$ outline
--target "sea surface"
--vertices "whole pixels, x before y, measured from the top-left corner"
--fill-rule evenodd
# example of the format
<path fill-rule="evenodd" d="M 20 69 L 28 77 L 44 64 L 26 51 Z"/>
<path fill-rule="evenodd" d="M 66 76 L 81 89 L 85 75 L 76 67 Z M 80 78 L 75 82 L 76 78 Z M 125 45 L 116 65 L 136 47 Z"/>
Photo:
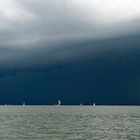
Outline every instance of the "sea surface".
<path fill-rule="evenodd" d="M 0 106 L 0 140 L 140 140 L 140 106 L 83 106 Z"/>

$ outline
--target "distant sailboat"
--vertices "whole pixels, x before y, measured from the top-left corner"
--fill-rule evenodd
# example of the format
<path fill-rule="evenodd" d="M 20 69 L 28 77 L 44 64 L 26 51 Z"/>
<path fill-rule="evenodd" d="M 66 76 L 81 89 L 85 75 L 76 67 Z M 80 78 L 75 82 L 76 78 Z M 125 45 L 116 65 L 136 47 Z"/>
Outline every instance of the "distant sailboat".
<path fill-rule="evenodd" d="M 25 106 L 25 102 L 23 102 L 23 106 Z"/>
<path fill-rule="evenodd" d="M 61 101 L 59 100 L 58 99 L 58 104 L 55 106 L 60 106 L 61 105 Z"/>
<path fill-rule="evenodd" d="M 95 106 L 95 102 L 94 101 L 93 106 Z"/>

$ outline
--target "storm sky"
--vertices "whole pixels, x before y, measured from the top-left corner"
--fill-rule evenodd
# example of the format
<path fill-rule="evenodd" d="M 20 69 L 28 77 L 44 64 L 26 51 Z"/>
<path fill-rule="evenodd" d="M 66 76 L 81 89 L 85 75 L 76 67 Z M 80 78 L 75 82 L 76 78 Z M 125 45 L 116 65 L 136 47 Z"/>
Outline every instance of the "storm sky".
<path fill-rule="evenodd" d="M 27 0 L 0 0 L 0 104 L 19 104 L 26 101 L 29 104 L 53 104 L 60 98 L 64 104 L 77 104 L 82 103 L 87 104 L 91 104 L 95 101 L 98 104 L 140 104 L 140 31 L 140 0 L 81 0 Z"/>

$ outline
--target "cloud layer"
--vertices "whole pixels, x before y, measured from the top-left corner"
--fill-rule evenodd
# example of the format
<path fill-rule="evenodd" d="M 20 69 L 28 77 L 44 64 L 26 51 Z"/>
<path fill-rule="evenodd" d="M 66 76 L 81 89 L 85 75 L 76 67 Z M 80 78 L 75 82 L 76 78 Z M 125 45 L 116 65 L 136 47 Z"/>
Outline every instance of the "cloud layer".
<path fill-rule="evenodd" d="M 139 34 L 140 30 L 139 26 L 140 22 L 140 4 L 139 0 L 121 0 L 91 0 L 87 2 L 86 0 L 56 0 L 52 1 L 48 0 L 32 0 L 28 1 L 22 0 L 1 0 L 0 3 L 0 69 L 27 69 L 33 67 L 39 67 L 43 66 L 60 61 L 67 60 L 74 58 L 80 54 L 82 46 L 88 42 L 106 39 L 110 39 L 114 38 L 131 36 L 134 35 Z M 76 53 L 70 53 L 74 46 L 76 49 Z M 93 45 L 92 44 L 93 48 L 97 45 Z M 76 48 L 78 45 L 78 49 Z"/>

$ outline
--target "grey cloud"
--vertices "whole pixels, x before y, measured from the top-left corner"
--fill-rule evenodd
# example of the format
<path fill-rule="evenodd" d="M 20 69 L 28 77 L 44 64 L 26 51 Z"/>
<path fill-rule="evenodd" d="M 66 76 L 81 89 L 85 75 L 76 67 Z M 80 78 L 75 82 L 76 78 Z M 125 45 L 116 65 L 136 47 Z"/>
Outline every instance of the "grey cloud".
<path fill-rule="evenodd" d="M 131 35 L 139 34 L 140 28 L 139 30 L 140 9 L 139 11 L 140 2 L 137 0 L 135 2 L 132 0 L 125 0 L 117 2 L 113 0 L 107 0 L 106 2 L 102 0 L 95 0 L 87 2 L 86 0 L 53 0 L 55 1 L 47 0 L 32 0 L 28 1 L 22 0 L 5 0 L 5 2 L 1 2 L 0 11 L 0 65 L 0 69 L 22 69 L 41 66 L 45 66 L 52 63 L 59 62 L 67 61 L 81 55 L 90 50 L 96 53 L 96 45 L 93 45 L 93 42 L 100 40 L 116 38 L 123 36 L 123 37 Z M 92 43 L 90 49 L 84 45 L 84 52 L 81 44 L 88 41 Z"/>

